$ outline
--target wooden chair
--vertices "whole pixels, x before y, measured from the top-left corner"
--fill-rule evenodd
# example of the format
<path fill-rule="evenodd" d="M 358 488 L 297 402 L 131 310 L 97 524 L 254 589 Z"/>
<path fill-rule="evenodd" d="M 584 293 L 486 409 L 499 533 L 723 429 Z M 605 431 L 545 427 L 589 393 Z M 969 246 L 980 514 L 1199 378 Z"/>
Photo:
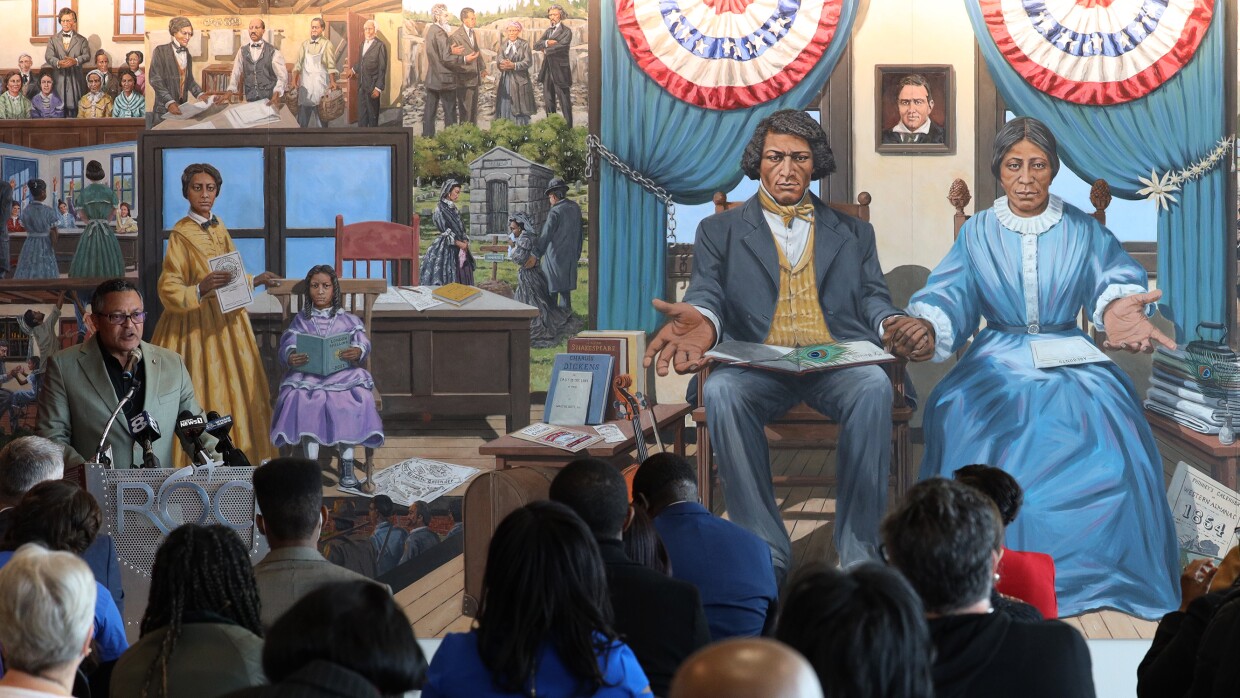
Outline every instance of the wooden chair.
<path fill-rule="evenodd" d="M 378 297 L 387 290 L 387 279 L 382 278 L 344 279 L 339 280 L 342 304 L 346 310 L 361 317 L 367 337 L 373 337 L 372 324 L 374 305 Z M 270 284 L 266 287 L 266 292 L 278 301 L 281 308 L 281 327 L 287 328 L 293 314 L 300 311 L 300 306 L 306 290 L 304 279 L 282 279 L 278 285 Z M 373 447 L 365 447 L 365 457 L 364 468 L 366 477 L 364 485 L 370 485 L 370 479 L 373 472 Z M 383 406 L 382 397 L 377 386 L 372 390 L 377 410 L 382 412 Z M 364 356 L 363 365 L 367 370 L 371 371 L 373 351 Z M 338 230 L 340 226 L 340 216 L 337 220 Z"/>
<path fill-rule="evenodd" d="M 356 278 L 386 278 L 394 285 L 400 286 L 417 285 L 419 276 L 420 240 L 418 228 L 385 221 L 367 221 L 344 225 L 343 215 L 336 215 L 336 246 L 335 267 L 338 275 Z"/>
<path fill-rule="evenodd" d="M 834 450 L 838 444 L 840 425 L 802 402 L 766 426 L 766 434 L 771 443 L 787 447 L 808 445 Z M 892 474 L 897 495 L 903 494 L 911 478 L 911 453 L 909 424 L 912 418 L 913 410 L 906 400 L 904 385 L 904 361 L 884 365 L 891 379 L 893 388 L 892 425 Z M 709 364 L 698 376 L 698 407 L 690 414 L 697 428 L 697 468 L 699 493 L 705 506 L 710 510 L 713 505 L 713 486 L 717 475 L 706 417 L 708 407 L 704 403 L 704 387 L 709 371 Z M 827 487 L 835 485 L 836 477 L 827 475 L 809 476 L 792 476 L 776 475 L 771 478 L 775 486 L 794 487 Z M 868 222 L 871 196 L 868 192 L 860 192 L 856 204 L 827 204 L 833 209 Z M 713 197 L 717 213 L 738 206 L 744 202 L 728 202 L 724 193 L 718 192 Z"/>

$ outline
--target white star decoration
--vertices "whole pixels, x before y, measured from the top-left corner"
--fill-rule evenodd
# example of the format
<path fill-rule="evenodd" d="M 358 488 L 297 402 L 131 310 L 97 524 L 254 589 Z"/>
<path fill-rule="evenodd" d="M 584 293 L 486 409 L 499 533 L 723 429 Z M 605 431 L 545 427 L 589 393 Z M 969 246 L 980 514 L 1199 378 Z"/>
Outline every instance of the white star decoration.
<path fill-rule="evenodd" d="M 1145 187 L 1136 192 L 1156 202 L 1157 207 L 1169 211 L 1171 205 L 1179 202 L 1170 192 L 1180 191 L 1180 185 L 1190 181 L 1195 181 L 1205 176 L 1231 152 L 1235 139 L 1234 135 L 1220 139 L 1213 150 L 1204 158 L 1176 172 L 1169 171 L 1160 176 L 1151 168 L 1150 178 L 1136 177 Z"/>

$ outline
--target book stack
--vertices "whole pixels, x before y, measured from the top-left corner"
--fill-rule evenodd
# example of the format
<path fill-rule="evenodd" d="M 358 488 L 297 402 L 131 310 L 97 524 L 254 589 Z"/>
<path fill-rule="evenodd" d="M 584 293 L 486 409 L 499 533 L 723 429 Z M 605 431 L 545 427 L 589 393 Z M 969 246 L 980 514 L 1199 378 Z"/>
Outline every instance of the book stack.
<path fill-rule="evenodd" d="M 613 330 L 615 331 L 583 331 L 567 341 L 567 351 L 572 354 L 594 354 L 611 356 L 613 360 L 613 369 L 607 381 L 609 387 L 617 375 L 628 373 L 633 377 L 633 386 L 630 392 L 647 394 L 647 369 L 642 367 L 646 344 L 646 334 L 642 331 Z M 619 419 L 617 408 L 613 400 L 607 400 L 606 419 Z"/>
<path fill-rule="evenodd" d="M 564 353 L 555 355 L 545 407 L 544 419 L 549 424 L 562 426 L 597 425 L 606 421 L 606 412 L 610 399 L 611 376 L 614 372 L 614 358 L 606 354 L 585 354 Z"/>
<path fill-rule="evenodd" d="M 1144 404 L 1145 408 L 1200 433 L 1218 434 L 1224 425 L 1229 411 L 1233 425 L 1240 425 L 1240 389 L 1223 385 L 1208 371 L 1203 375 L 1198 363 L 1181 350 L 1170 350 L 1158 346 L 1153 356 L 1153 365 L 1150 384 Z"/>
<path fill-rule="evenodd" d="M 436 299 L 454 306 L 461 306 L 473 300 L 481 295 L 482 291 L 476 287 L 457 283 L 451 283 L 435 288 L 431 295 Z"/>

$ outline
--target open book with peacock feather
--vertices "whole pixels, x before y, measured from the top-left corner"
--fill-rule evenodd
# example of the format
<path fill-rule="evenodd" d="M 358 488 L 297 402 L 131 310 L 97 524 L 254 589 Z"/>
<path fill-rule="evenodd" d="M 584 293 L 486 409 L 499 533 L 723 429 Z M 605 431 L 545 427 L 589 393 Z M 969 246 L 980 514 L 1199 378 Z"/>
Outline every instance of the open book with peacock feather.
<path fill-rule="evenodd" d="M 893 362 L 895 357 L 867 340 L 853 341 L 792 347 L 736 341 L 724 341 L 706 353 L 707 357 L 725 363 L 750 366 L 761 369 L 792 373 L 803 373 L 852 366 Z"/>

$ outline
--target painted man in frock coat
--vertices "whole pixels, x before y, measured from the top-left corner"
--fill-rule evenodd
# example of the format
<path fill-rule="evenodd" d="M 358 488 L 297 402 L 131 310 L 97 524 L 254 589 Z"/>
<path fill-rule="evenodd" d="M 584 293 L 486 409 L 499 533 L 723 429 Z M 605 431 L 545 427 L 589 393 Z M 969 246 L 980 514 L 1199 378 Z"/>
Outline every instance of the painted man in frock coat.
<path fill-rule="evenodd" d="M 173 39 L 168 43 L 159 45 L 152 50 L 151 64 L 148 73 L 148 83 L 154 91 L 153 125 L 161 122 L 165 114 L 180 115 L 180 106 L 191 97 L 199 97 L 201 90 L 193 75 L 193 58 L 189 55 L 187 46 L 194 32 L 190 19 L 183 17 L 174 17 L 169 22 L 169 33 Z"/>
<path fill-rule="evenodd" d="M 866 222 L 835 212 L 808 191 L 810 183 L 835 171 L 834 158 L 823 129 L 804 112 L 784 109 L 760 122 L 742 157 L 742 170 L 762 183 L 758 194 L 739 207 L 704 219 L 696 234 L 693 277 L 682 303 L 669 304 L 656 299 L 653 305 L 670 319 L 652 341 L 646 355 L 647 366 L 657 358 L 657 373 L 665 376 L 670 363 L 681 374 L 702 367 L 704 353 L 719 341 L 732 340 L 788 346 L 855 340 L 879 343 L 896 328 L 912 323 L 901 344 L 887 348 L 901 356 L 929 356 L 933 346 L 925 329 L 892 305 L 877 255 L 873 228 Z M 783 578 L 791 562 L 791 544 L 774 497 L 765 425 L 801 401 L 842 424 L 838 453 L 839 491 L 834 545 L 844 566 L 877 557 L 878 525 L 885 508 L 891 448 L 892 385 L 884 369 L 869 365 L 795 375 L 720 364 L 711 371 L 703 389 L 708 423 L 725 488 L 729 518 L 764 539 L 770 545 L 777 578 Z"/>
<path fill-rule="evenodd" d="M 534 44 L 533 49 L 544 53 L 545 57 L 538 75 L 538 82 L 543 85 L 546 114 L 556 113 L 560 108 L 569 127 L 573 127 L 573 119 L 571 95 L 572 75 L 569 49 L 572 41 L 572 30 L 563 24 L 565 12 L 561 6 L 554 5 L 548 9 L 548 17 L 552 24 Z"/>
<path fill-rule="evenodd" d="M 545 191 L 551 204 L 538 244 L 539 248 L 538 255 L 541 259 L 541 269 L 548 281 L 548 289 L 560 307 L 571 309 L 571 292 L 577 287 L 578 267 L 583 245 L 583 234 L 581 210 L 577 203 L 567 198 L 568 187 L 564 180 L 557 177 L 550 181 Z"/>
<path fill-rule="evenodd" d="M 388 55 L 386 45 L 376 37 L 376 24 L 374 20 L 367 20 L 363 26 L 364 41 L 362 46 L 357 74 L 358 78 L 358 127 L 378 127 L 380 97 L 385 87 L 388 70 Z"/>
<path fill-rule="evenodd" d="M 61 9 L 57 16 L 62 30 L 49 37 L 45 52 L 45 67 L 53 69 L 54 91 L 64 101 L 65 117 L 76 117 L 80 98 L 86 93 L 85 68 L 89 68 L 94 58 L 87 39 L 77 32 L 77 13 L 68 7 Z"/>

